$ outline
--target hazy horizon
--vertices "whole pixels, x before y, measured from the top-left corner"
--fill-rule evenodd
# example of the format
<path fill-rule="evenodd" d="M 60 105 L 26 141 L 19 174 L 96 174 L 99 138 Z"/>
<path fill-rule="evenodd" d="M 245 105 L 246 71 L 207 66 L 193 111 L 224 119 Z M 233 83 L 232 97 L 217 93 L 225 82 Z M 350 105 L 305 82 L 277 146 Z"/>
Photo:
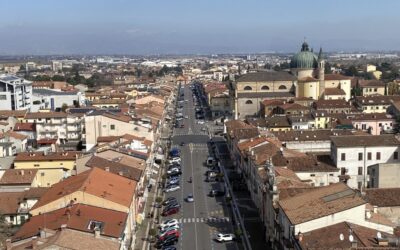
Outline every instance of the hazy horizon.
<path fill-rule="evenodd" d="M 400 18 L 397 12 L 400 7 L 400 1 L 339 0 L 331 2 L 304 0 L 300 2 L 287 0 L 281 1 L 255 1 L 225 0 L 213 1 L 207 0 L 199 2 L 178 0 L 164 1 L 160 0 L 137 2 L 125 0 L 107 1 L 103 0 L 69 1 L 56 1 L 48 0 L 34 1 L 22 0 L 17 2 L 11 1 L 0 2 L 0 6 L 4 12 L 0 18 L 0 55 L 133 55 L 230 54 L 265 53 L 269 52 L 292 53 L 298 51 L 304 38 L 314 50 L 318 50 L 321 45 L 325 51 L 347 52 L 386 51 L 400 51 L 400 36 L 396 31 Z"/>

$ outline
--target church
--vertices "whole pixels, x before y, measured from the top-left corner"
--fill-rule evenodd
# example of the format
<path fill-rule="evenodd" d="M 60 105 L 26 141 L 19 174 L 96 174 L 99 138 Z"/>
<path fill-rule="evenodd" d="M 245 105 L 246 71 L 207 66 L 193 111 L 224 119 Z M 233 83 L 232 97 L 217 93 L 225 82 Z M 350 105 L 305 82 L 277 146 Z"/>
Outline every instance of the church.
<path fill-rule="evenodd" d="M 260 103 L 265 100 L 276 99 L 291 101 L 308 98 L 315 100 L 322 99 L 345 99 L 347 102 L 351 96 L 351 78 L 337 74 L 325 74 L 325 59 L 321 48 L 317 56 L 310 48 L 308 44 L 304 41 L 299 52 L 292 56 L 290 63 L 290 71 L 262 71 L 243 75 L 238 78 L 233 85 L 233 89 L 232 93 L 234 99 L 235 119 L 243 119 L 247 116 L 253 116 L 258 114 L 260 110 Z"/>

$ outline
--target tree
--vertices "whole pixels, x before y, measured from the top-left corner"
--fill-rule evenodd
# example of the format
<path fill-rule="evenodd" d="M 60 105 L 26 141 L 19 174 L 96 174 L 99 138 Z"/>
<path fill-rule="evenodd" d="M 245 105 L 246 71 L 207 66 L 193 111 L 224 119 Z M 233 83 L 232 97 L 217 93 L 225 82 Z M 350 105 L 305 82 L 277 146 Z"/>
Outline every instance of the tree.
<path fill-rule="evenodd" d="M 358 71 L 356 67 L 353 65 L 350 66 L 346 69 L 344 74 L 347 76 L 356 76 L 358 75 Z"/>
<path fill-rule="evenodd" d="M 5 249 L 6 241 L 6 240 L 12 236 L 15 230 L 13 230 L 12 226 L 8 224 L 5 220 L 4 216 L 1 213 L 0 216 L 0 249 Z"/>
<path fill-rule="evenodd" d="M 61 108 L 62 112 L 66 112 L 66 111 L 68 107 L 69 106 L 65 103 L 63 103 Z"/>
<path fill-rule="evenodd" d="M 324 70 L 325 74 L 331 74 L 332 72 L 331 67 L 332 67 L 330 63 L 328 62 L 326 62 L 325 65 L 325 69 Z"/>
<path fill-rule="evenodd" d="M 394 82 L 391 82 L 387 84 L 387 94 L 390 95 L 395 95 L 399 93 L 399 86 L 398 84 Z"/>
<path fill-rule="evenodd" d="M 65 81 L 65 77 L 61 75 L 55 75 L 52 77 L 52 81 Z"/>

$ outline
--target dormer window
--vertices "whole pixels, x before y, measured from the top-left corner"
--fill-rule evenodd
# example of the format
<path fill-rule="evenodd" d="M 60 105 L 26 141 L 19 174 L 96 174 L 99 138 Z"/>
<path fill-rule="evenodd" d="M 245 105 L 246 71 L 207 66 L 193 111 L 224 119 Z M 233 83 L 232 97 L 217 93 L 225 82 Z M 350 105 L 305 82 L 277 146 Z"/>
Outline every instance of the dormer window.
<path fill-rule="evenodd" d="M 97 230 L 102 231 L 104 227 L 104 222 L 96 221 L 94 220 L 90 220 L 89 224 L 87 229 L 92 231 Z"/>

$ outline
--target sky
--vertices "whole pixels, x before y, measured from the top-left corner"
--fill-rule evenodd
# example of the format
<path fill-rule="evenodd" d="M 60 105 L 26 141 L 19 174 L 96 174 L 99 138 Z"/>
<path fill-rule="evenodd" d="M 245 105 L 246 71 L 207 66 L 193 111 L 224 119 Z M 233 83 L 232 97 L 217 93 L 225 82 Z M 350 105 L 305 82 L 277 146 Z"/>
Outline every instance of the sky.
<path fill-rule="evenodd" d="M 345 51 L 400 50 L 400 34 L 399 30 L 400 18 L 400 1 L 396 0 L 301 0 L 204 0 L 198 1 L 188 0 L 19 0 L 0 0 L 0 55 L 15 55 L 28 54 L 37 55 L 60 54 L 136 54 L 140 55 L 153 54 L 196 54 L 231 53 L 294 52 L 299 50 L 304 38 L 315 51 L 322 47 L 326 51 Z"/>

